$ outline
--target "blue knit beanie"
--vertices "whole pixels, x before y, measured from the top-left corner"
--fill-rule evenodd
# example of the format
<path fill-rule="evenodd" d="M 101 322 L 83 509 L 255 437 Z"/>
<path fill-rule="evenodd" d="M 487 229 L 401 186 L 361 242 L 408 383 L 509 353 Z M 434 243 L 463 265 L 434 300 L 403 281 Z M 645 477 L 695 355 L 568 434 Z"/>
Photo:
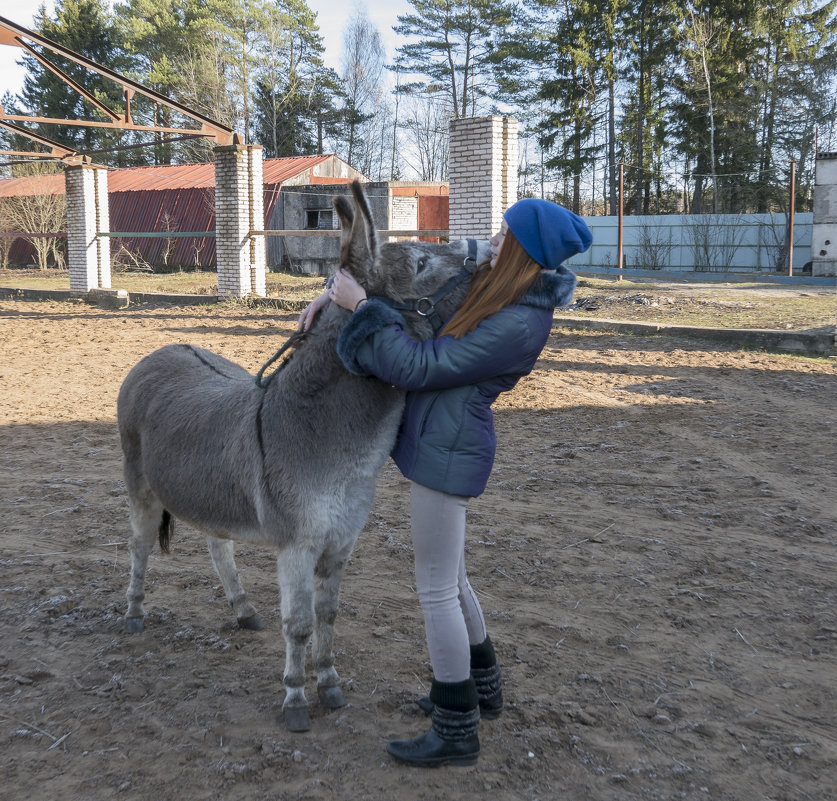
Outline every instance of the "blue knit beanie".
<path fill-rule="evenodd" d="M 533 260 L 547 268 L 557 269 L 565 259 L 587 250 L 592 242 L 592 234 L 582 218 L 565 208 L 553 202 L 532 198 L 524 198 L 513 205 L 506 211 L 504 217 L 510 231 Z"/>

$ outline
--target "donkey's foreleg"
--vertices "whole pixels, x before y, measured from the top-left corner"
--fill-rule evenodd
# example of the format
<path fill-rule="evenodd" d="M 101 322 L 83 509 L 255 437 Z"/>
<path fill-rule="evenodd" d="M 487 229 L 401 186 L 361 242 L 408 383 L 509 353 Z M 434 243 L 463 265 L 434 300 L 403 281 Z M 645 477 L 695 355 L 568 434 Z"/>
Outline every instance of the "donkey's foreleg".
<path fill-rule="evenodd" d="M 307 709 L 308 703 L 304 692 L 306 651 L 314 629 L 314 572 L 316 558 L 310 550 L 302 548 L 287 548 L 280 554 L 278 560 L 278 578 L 281 596 L 281 610 L 286 651 L 284 677 L 286 692 L 283 708 L 286 723 L 290 731 L 307 731 L 310 727 Z"/>
<path fill-rule="evenodd" d="M 130 519 L 132 535 L 129 541 L 129 548 L 131 560 L 130 582 L 127 591 L 128 608 L 126 615 L 127 630 L 131 633 L 143 632 L 145 611 L 142 603 L 145 597 L 144 586 L 148 558 L 153 548 L 163 521 L 164 507 L 148 489 L 144 492 L 130 495 Z"/>
<path fill-rule="evenodd" d="M 316 617 L 312 652 L 314 668 L 316 672 L 318 695 L 322 704 L 328 708 L 338 708 L 346 703 L 340 683 L 340 679 L 334 667 L 333 642 L 333 629 L 339 605 L 339 590 L 342 579 L 352 548 L 353 542 L 338 550 L 325 552 L 318 561 L 315 573 L 315 613 Z"/>
<path fill-rule="evenodd" d="M 221 580 L 227 598 L 233 609 L 240 627 L 251 630 L 262 630 L 264 626 L 254 607 L 249 603 L 246 593 L 241 583 L 234 558 L 234 541 L 207 536 L 207 545 L 216 571 Z"/>

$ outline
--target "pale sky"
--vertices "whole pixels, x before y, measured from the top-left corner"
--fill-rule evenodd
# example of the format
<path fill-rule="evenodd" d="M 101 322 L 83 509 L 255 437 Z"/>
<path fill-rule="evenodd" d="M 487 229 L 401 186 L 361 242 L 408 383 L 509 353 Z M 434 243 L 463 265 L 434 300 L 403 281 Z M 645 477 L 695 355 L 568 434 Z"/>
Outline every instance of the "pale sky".
<path fill-rule="evenodd" d="M 352 2 L 345 0 L 307 0 L 309 8 L 316 12 L 321 34 L 324 40 L 326 65 L 338 70 L 343 46 L 342 42 L 344 26 L 358 4 L 364 6 L 371 21 L 379 30 L 385 47 L 387 60 L 392 61 L 398 37 L 392 32 L 392 27 L 397 24 L 397 17 L 409 12 L 412 8 L 407 0 L 356 0 Z M 16 94 L 21 90 L 25 71 L 14 62 L 24 53 L 20 48 L 0 44 L 0 98 L 8 89 Z M 42 0 L 0 0 L 0 15 L 19 25 L 31 29 L 33 20 Z M 54 6 L 53 0 L 45 0 L 48 10 Z"/>

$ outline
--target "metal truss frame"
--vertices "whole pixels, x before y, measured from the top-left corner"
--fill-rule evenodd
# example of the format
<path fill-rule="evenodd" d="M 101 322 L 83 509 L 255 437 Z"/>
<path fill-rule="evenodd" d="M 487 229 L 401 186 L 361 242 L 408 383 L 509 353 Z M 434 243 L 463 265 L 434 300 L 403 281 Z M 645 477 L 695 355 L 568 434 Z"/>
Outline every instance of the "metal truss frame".
<path fill-rule="evenodd" d="M 242 144 L 242 138 L 230 128 L 115 71 L 17 24 L 0 15 L 0 45 L 9 45 L 21 48 L 83 97 L 109 120 L 71 120 L 47 117 L 7 114 L 0 104 L 0 126 L 49 149 L 42 151 L 18 151 L 0 150 L 0 155 L 23 157 L 52 158 L 69 163 L 82 163 L 90 160 L 87 156 L 17 124 L 21 122 L 107 128 L 126 131 L 181 134 L 209 138 L 219 145 Z M 35 46 L 68 59 L 120 86 L 125 102 L 125 113 L 115 111 L 53 63 Z M 131 118 L 131 101 L 136 93 L 157 103 L 168 107 L 199 124 L 198 128 L 184 128 L 136 125 Z"/>

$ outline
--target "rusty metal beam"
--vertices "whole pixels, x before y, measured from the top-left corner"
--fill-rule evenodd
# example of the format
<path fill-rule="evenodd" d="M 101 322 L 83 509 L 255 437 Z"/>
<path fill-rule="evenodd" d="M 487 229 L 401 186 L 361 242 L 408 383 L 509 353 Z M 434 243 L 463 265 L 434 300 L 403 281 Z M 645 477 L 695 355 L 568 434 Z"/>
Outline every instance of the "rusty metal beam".
<path fill-rule="evenodd" d="M 195 136 L 213 135 L 200 129 L 189 129 L 153 126 L 131 125 L 119 125 L 109 122 L 85 120 L 77 120 L 69 122 L 63 118 L 37 117 L 22 115 L 14 115 L 6 114 L 2 105 L 0 105 L 0 120 L 38 123 L 45 124 L 70 125 L 77 127 L 98 127 L 112 129 L 164 133 L 189 133 Z"/>
<path fill-rule="evenodd" d="M 123 120 L 121 116 L 96 98 L 94 94 L 89 91 L 39 53 L 33 48 L 22 41 L 18 38 L 21 47 L 40 63 L 86 99 L 103 113 L 111 118 L 114 122 Z"/>
<path fill-rule="evenodd" d="M 0 155 L 7 156 L 30 157 L 36 157 L 44 159 L 49 159 L 53 158 L 58 159 L 62 158 L 62 156 L 46 152 L 32 151 L 20 151 L 0 150 Z"/>
<path fill-rule="evenodd" d="M 32 155 L 42 156 L 47 155 L 58 158 L 77 157 L 78 152 L 37 133 L 31 132 L 21 127 L 8 122 L 4 122 L 0 118 L 0 126 L 15 133 L 51 149 L 51 155 L 33 151 Z"/>
<path fill-rule="evenodd" d="M 114 118 L 114 123 L 104 125 L 123 130 L 137 130 L 191 133 L 213 139 L 219 145 L 239 144 L 243 141 L 232 129 L 129 78 L 61 45 L 0 16 L 0 44 L 21 47 L 90 100 L 90 93 L 80 89 L 78 84 L 41 56 L 25 43 L 25 39 L 77 63 L 84 68 L 118 84 L 122 89 L 126 99 L 126 110 L 124 118 L 97 101 L 92 101 L 105 113 Z M 130 99 L 135 92 L 159 104 L 167 106 L 201 125 L 200 129 L 162 129 L 146 126 L 133 126 L 130 115 Z M 67 125 L 88 124 L 84 121 L 63 120 L 59 123 Z M 38 121 L 35 117 L 26 119 Z"/>

